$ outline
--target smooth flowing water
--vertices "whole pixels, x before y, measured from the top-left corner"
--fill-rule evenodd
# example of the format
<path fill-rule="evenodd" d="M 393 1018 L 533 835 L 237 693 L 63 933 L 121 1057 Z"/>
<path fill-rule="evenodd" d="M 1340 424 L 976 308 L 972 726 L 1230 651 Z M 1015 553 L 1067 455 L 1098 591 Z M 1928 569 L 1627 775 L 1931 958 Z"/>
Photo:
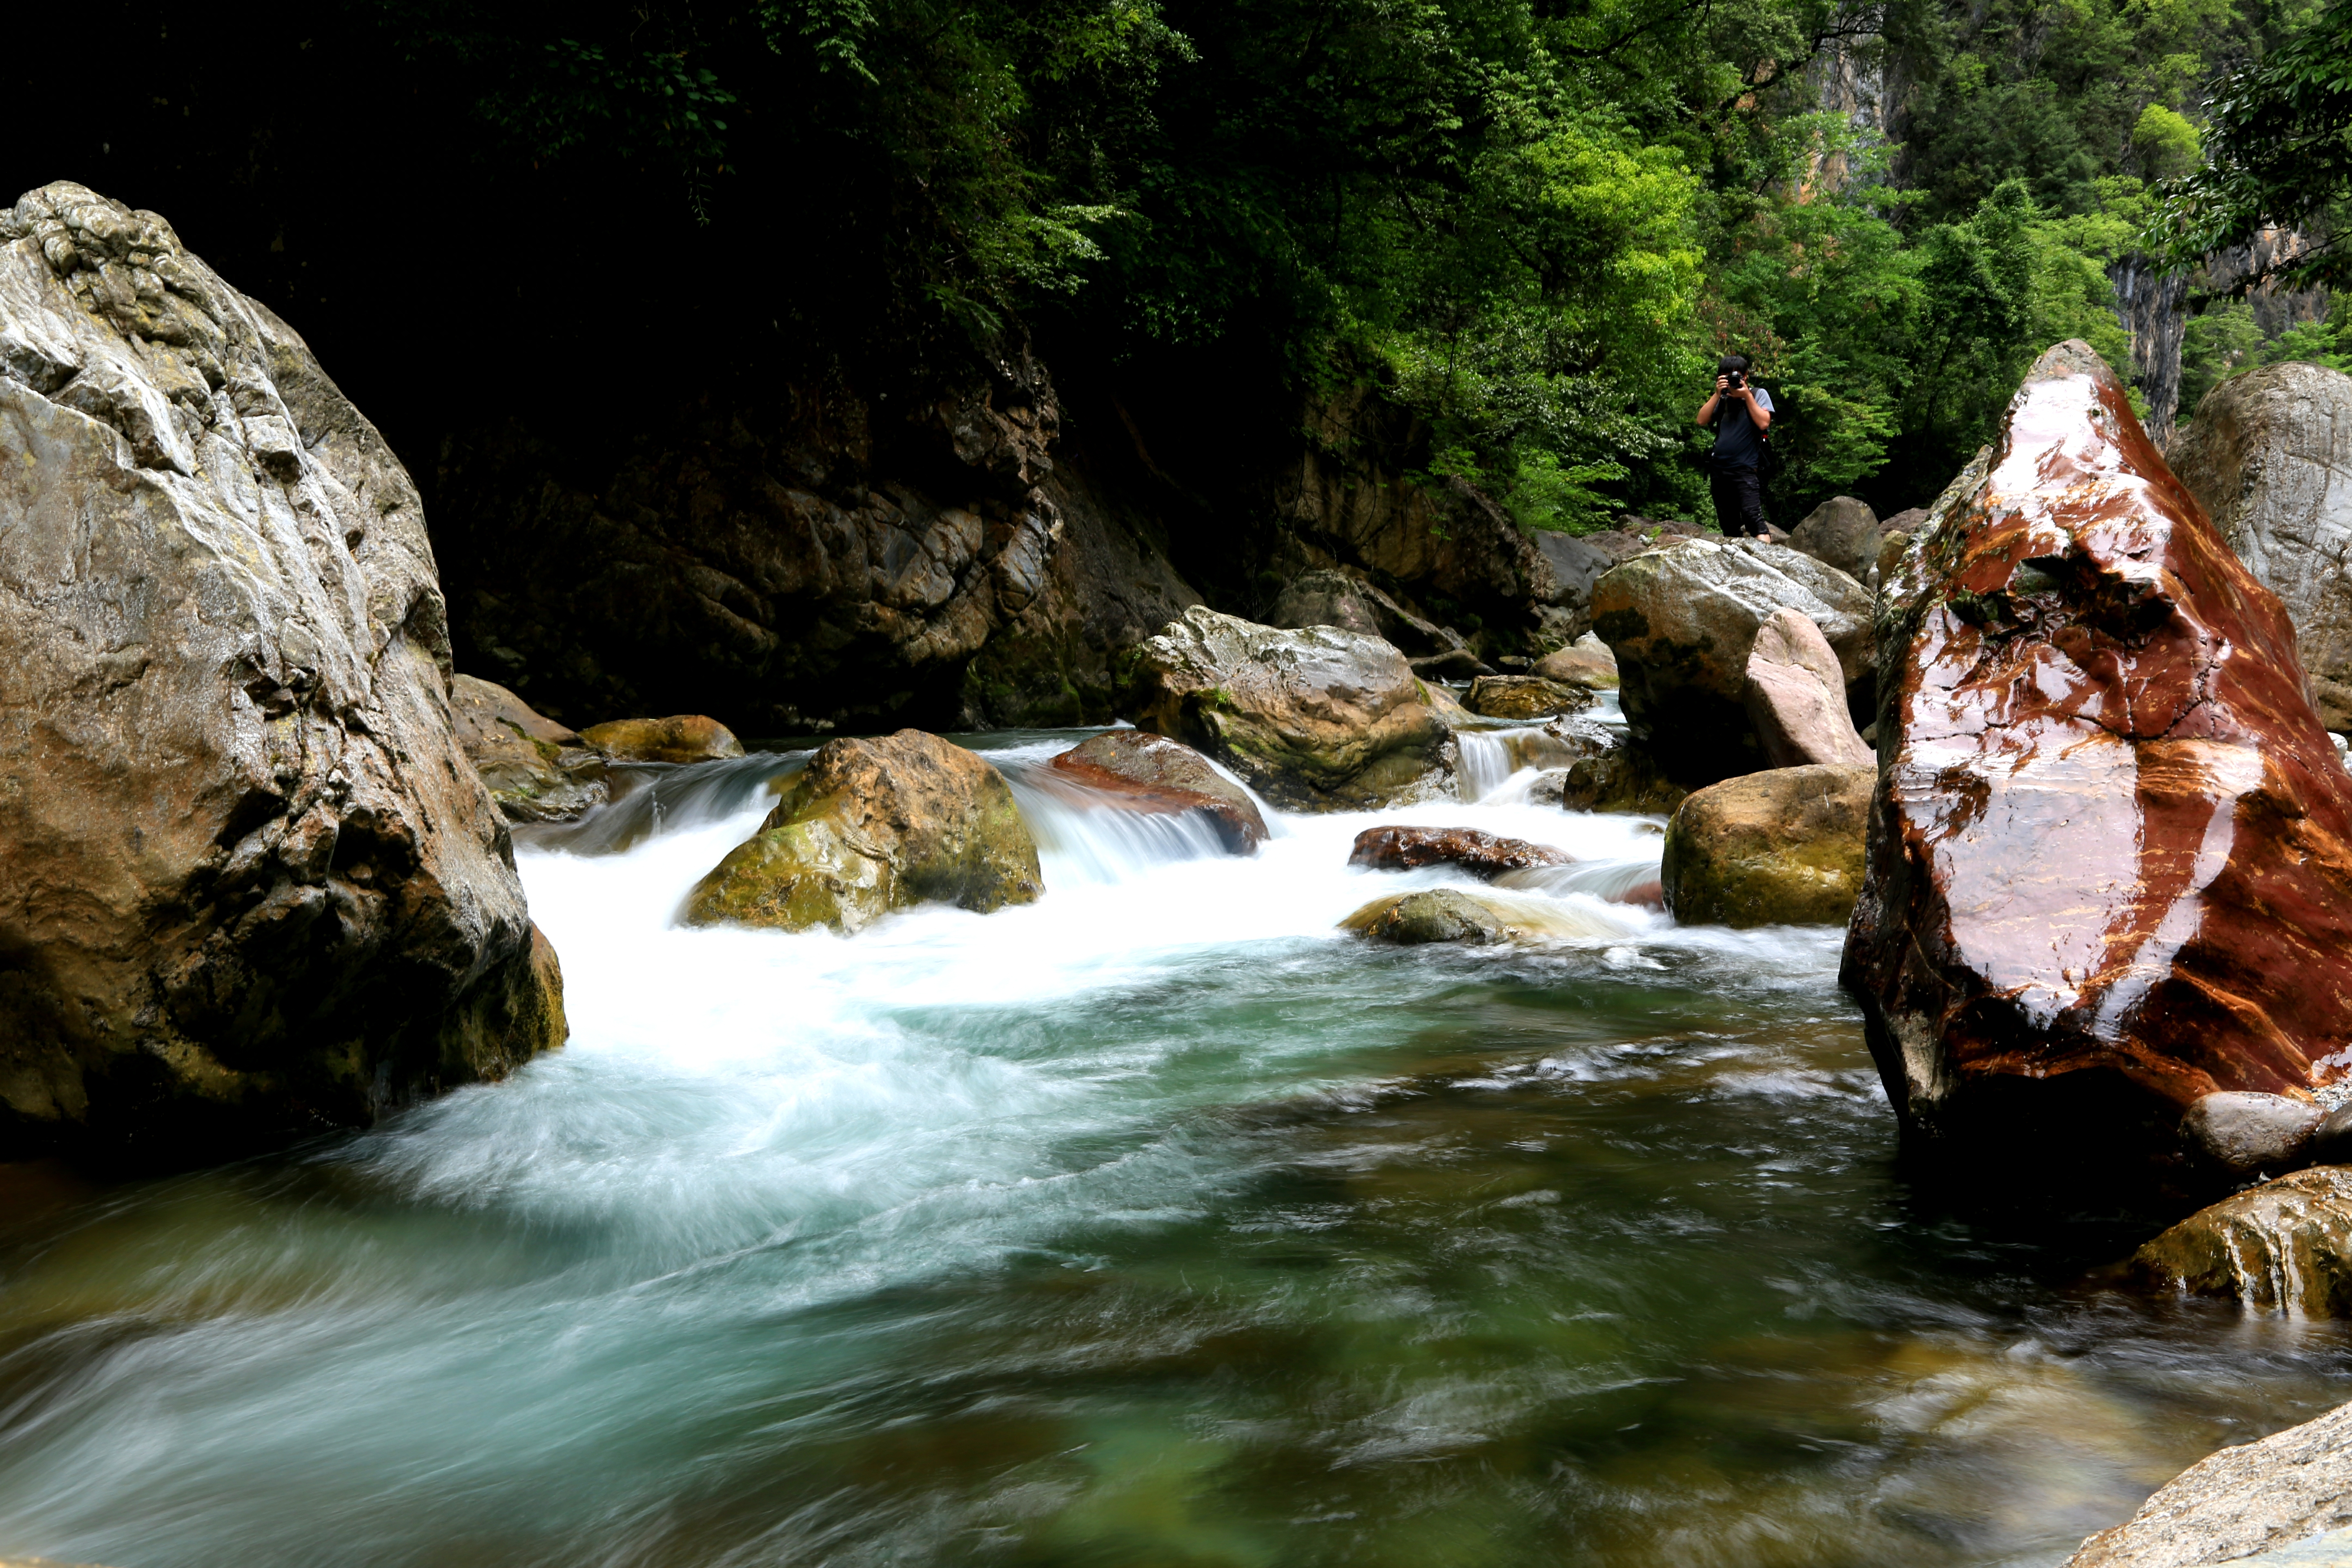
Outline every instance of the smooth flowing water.
<path fill-rule="evenodd" d="M 100 1192 L 47 1166 L 0 1173 L 0 1550 L 131 1568 L 747 1568 L 772 1563 L 1284 1566 L 2053 1564 L 2187 1462 L 2346 1398 L 2352 1361 L 2339 1330 L 2098 1292 L 2081 1275 L 2130 1237 L 1972 1224 L 1910 1194 L 1853 1008 L 1836 990 L 1837 931 L 1694 930 L 1597 897 L 1656 874 L 1656 824 L 1533 807 L 1507 778 L 1482 803 L 1286 820 L 1260 856 L 1240 860 L 1182 823 L 1083 810 L 1020 782 L 1074 735 L 984 737 L 1039 831 L 1049 892 L 1035 905 L 984 916 L 926 908 L 849 938 L 675 927 L 680 897 L 762 814 L 784 756 L 667 771 L 603 816 L 520 853 L 534 913 L 563 955 L 573 1041 L 505 1085 L 465 1090 L 374 1131 L 222 1170 Z M 1376 892 L 1450 879 L 1349 870 L 1349 839 L 1377 820 L 1473 824 L 1564 847 L 1583 863 L 1539 887 L 1591 934 L 1538 951 L 1374 948 L 1333 928 Z"/>

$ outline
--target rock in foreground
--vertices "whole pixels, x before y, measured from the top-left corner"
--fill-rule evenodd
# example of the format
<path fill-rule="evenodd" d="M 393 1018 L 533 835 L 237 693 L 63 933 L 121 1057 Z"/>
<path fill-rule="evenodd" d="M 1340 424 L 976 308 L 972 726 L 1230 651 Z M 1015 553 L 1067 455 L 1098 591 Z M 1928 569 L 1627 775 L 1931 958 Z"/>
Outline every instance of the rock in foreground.
<path fill-rule="evenodd" d="M 1121 808 L 1148 814 L 1178 816 L 1196 813 L 1213 824 L 1229 853 L 1254 854 L 1269 832 L 1255 802 L 1190 747 L 1147 731 L 1117 729 L 1094 737 L 1051 760 L 1055 774 L 1085 788 L 1115 797 Z"/>
<path fill-rule="evenodd" d="M 2228 1157 L 2230 1140 L 2200 1135 L 2263 1118 L 2184 1116 L 2217 1090 L 2306 1100 L 2352 1031 L 2352 787 L 2305 697 L 2288 618 L 2164 468 L 2111 372 L 2089 347 L 2073 342 L 2044 353 L 2011 405 L 2000 443 L 1948 489 L 1888 591 L 1877 736 L 1885 763 L 1864 894 L 1849 933 L 1842 980 L 1863 1004 L 1873 1051 L 1911 1141 L 1982 1149 L 2000 1172 L 2030 1147 L 2114 1178 Z"/>
<path fill-rule="evenodd" d="M 2249 1310 L 2311 1319 L 2352 1317 L 2352 1167 L 2317 1166 L 2281 1177 L 2208 1206 L 2139 1247 L 2126 1265 L 2130 1276 L 2144 1288 L 2233 1299 Z"/>
<path fill-rule="evenodd" d="M 1035 843 L 1002 774 L 981 757 L 922 731 L 906 730 L 881 739 L 836 739 L 821 747 L 753 836 L 729 854 L 688 895 L 683 917 L 690 924 L 730 923 L 793 931 L 822 925 L 855 932 L 894 909 L 939 901 L 982 912 L 1034 901 L 1043 889 Z"/>
<path fill-rule="evenodd" d="M 1737 778 L 1695 792 L 1678 806 L 1667 829 L 1662 872 L 1666 909 L 1682 923 L 1735 926 L 1843 924 L 1852 913 L 1862 887 L 1864 836 L 1875 773 L 1868 766 L 1811 765 L 1771 770 Z"/>
<path fill-rule="evenodd" d="M 453 735 L 445 612 L 416 489 L 373 426 L 337 391 L 297 333 L 184 251 L 167 222 L 61 182 L 26 195 L 0 223 L 0 1160 L 79 1144 L 154 1163 L 212 1161 L 337 1125 L 360 1125 L 437 1091 L 504 1074 L 566 1036 L 552 952 L 535 941 L 501 818 Z"/>
<path fill-rule="evenodd" d="M 577 733 L 540 715 L 505 687 L 460 674 L 452 682 L 450 703 L 456 731 L 463 750 L 507 818 L 519 822 L 573 821 L 608 799 L 604 757 L 585 746 Z"/>
<path fill-rule="evenodd" d="M 2344 570 L 2352 535 L 2352 376 L 2316 364 L 2289 363 L 2257 368 L 2225 380 L 2199 403 L 2195 418 L 2173 444 L 2168 457 L 2177 477 L 2207 510 L 2222 537 L 2258 580 L 2281 598 L 2294 626 L 2297 653 L 2314 689 L 2322 721 L 2330 731 L 2352 730 L 2352 582 Z"/>
<path fill-rule="evenodd" d="M 1810 764 L 1865 765 L 1875 761 L 1852 723 L 1842 672 L 1834 653 L 1813 623 L 1793 610 L 1781 609 L 1768 616 L 1759 627 L 1747 666 L 1744 703 L 1756 736 L 1771 768 L 1786 768 Z"/>
<path fill-rule="evenodd" d="M 1484 879 L 1534 867 L 1571 865 L 1574 858 L 1557 848 L 1469 828 L 1398 826 L 1380 826 L 1363 831 L 1354 840 L 1349 864 L 1380 870 L 1402 871 L 1449 864 Z"/>
<path fill-rule="evenodd" d="M 1386 896 L 1364 905 L 1341 922 L 1343 928 L 1378 941 L 1403 945 L 1454 943 L 1466 945 L 1537 944 L 1549 942 L 1622 936 L 1634 928 L 1630 916 L 1623 921 L 1548 900 L 1450 889 L 1437 889 Z"/>
<path fill-rule="evenodd" d="M 2189 1468 L 2156 1492 L 2128 1521 L 2086 1539 L 2064 1568 L 2204 1568 L 2282 1550 L 2352 1525 L 2352 1405 L 2342 1406 L 2318 1418 L 2250 1444 L 2222 1449 Z M 2330 1558 L 2305 1559 L 2308 1568 L 2321 1568 Z"/>
<path fill-rule="evenodd" d="M 704 715 L 680 715 L 656 719 L 632 719 L 603 722 L 581 732 L 580 739 L 612 761 L 685 764 L 741 757 L 746 753 L 739 740 L 727 727 Z"/>
<path fill-rule="evenodd" d="M 1852 577 L 1785 546 L 1752 541 L 1676 539 L 1626 562 L 1601 578 L 1593 590 L 1594 629 L 1612 647 L 1620 675 L 1622 701 L 1630 733 L 1678 782 L 1694 786 L 1755 771 L 1766 763 L 1744 707 L 1748 661 L 1761 624 L 1778 609 L 1792 609 L 1820 627 L 1850 689 L 1867 681 L 1873 671 L 1872 595 Z"/>
<path fill-rule="evenodd" d="M 1282 631 L 1196 606 L 1138 650 L 1137 724 L 1197 747 L 1242 775 L 1260 795 L 1279 806 L 1313 811 L 1370 808 L 1441 795 L 1454 768 L 1451 732 L 1423 699 L 1420 685 L 1399 650 L 1377 638 L 1325 626 Z"/>

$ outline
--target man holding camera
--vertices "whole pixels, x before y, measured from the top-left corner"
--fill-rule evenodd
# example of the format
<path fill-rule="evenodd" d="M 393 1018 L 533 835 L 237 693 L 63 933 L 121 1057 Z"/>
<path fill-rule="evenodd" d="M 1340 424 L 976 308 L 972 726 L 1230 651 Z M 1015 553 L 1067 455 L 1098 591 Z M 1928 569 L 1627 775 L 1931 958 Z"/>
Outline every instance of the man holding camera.
<path fill-rule="evenodd" d="M 1760 462 L 1764 455 L 1765 434 L 1772 423 L 1773 405 L 1769 393 L 1748 383 L 1748 360 L 1745 355 L 1730 354 L 1720 358 L 1714 393 L 1699 409 L 1694 422 L 1703 427 L 1712 426 L 1716 432 L 1710 464 L 1711 493 L 1720 531 L 1727 536 L 1769 537 L 1762 506 Z"/>

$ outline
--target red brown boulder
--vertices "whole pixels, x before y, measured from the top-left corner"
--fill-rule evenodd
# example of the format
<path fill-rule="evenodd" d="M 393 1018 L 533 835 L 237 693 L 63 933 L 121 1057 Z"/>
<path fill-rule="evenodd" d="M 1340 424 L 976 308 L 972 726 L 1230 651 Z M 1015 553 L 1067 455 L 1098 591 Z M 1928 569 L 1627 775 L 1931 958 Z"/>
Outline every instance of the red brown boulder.
<path fill-rule="evenodd" d="M 2230 551 L 2142 432 L 2123 387 L 2087 345 L 2069 342 L 2042 355 L 2011 404 L 2000 439 L 1939 500 L 1882 605 L 1878 782 L 1862 896 L 1848 933 L 1842 980 L 1864 1005 L 1872 1049 L 1910 1142 L 1990 1151 L 2011 1171 L 2063 1153 L 2122 1173 L 2156 1163 L 2195 1181 L 2299 1163 L 2293 1128 L 2315 1122 L 2311 1093 L 2352 1060 L 2352 787 L 2308 700 L 2286 614 Z"/>
<path fill-rule="evenodd" d="M 1058 782 L 1111 799 L 1087 802 L 1154 816 L 1200 813 L 1213 824 L 1231 854 L 1253 854 L 1269 835 L 1263 816 L 1250 795 L 1219 773 L 1193 748 L 1144 730 L 1113 730 L 1096 736 L 1051 760 L 1052 773 L 1037 782 L 1049 788 Z"/>
<path fill-rule="evenodd" d="M 1557 848 L 1469 828 L 1383 826 L 1366 830 L 1355 839 L 1349 864 L 1381 870 L 1405 871 L 1434 865 L 1454 865 L 1483 879 L 1491 879 L 1506 872 L 1536 867 L 1573 865 L 1574 858 Z"/>

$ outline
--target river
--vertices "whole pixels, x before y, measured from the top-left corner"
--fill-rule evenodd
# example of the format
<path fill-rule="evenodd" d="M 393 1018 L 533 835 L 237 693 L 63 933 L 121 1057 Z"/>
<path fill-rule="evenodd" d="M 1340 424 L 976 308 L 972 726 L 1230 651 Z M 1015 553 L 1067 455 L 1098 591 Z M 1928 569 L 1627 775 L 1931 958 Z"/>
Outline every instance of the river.
<path fill-rule="evenodd" d="M 1004 765 L 1040 837 L 1047 894 L 1021 910 L 909 911 L 855 937 L 677 928 L 671 919 L 689 885 L 758 822 L 785 754 L 670 771 L 602 817 L 519 849 L 533 913 L 562 954 L 573 1039 L 506 1084 L 466 1089 L 374 1130 L 220 1170 L 100 1189 L 49 1165 L 0 1168 L 0 1551 L 136 1568 L 745 1568 L 791 1564 L 1160 1568 L 1613 1568 L 2053 1564 L 2188 1462 L 2352 1396 L 2352 1347 L 2340 1329 L 2107 1293 L 2083 1277 L 2133 1239 L 2118 1226 L 1997 1223 L 1945 1209 L 1906 1186 L 1855 1009 L 1835 987 L 1841 931 L 1695 930 L 1591 895 L 1655 873 L 1656 823 L 1533 805 L 1484 752 L 1486 799 L 1368 816 L 1282 816 L 1260 856 L 1235 859 L 1182 824 L 1080 810 L 1022 782 L 1074 733 L 967 737 Z M 1585 863 L 1550 889 L 1573 935 L 1542 950 L 1377 949 L 1333 928 L 1375 892 L 1452 879 L 1349 869 L 1353 835 L 1393 820 L 1478 826 L 1563 847 Z"/>

